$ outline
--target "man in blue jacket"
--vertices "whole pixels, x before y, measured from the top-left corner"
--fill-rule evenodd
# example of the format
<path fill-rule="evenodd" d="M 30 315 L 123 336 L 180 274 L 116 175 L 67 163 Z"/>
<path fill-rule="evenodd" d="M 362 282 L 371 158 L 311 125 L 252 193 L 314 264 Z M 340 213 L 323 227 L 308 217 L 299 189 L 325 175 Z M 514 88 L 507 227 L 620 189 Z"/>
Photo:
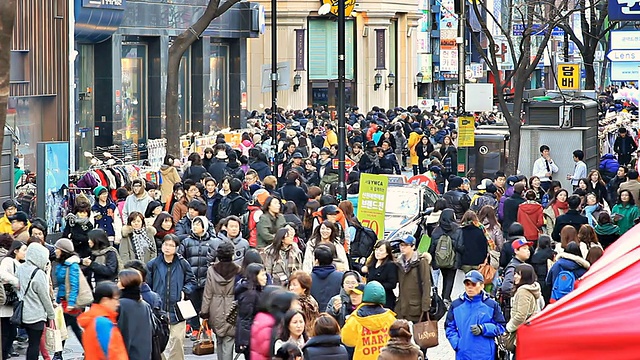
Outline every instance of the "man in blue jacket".
<path fill-rule="evenodd" d="M 446 335 L 452 347 L 456 352 L 456 360 L 493 360 L 496 351 L 494 338 L 505 332 L 505 320 L 497 302 L 490 298 L 488 294 L 484 292 L 484 279 L 482 274 L 475 269 L 466 274 L 464 281 L 465 291 L 459 298 L 453 301 L 447 314 L 446 327 Z"/>
<path fill-rule="evenodd" d="M 169 234 L 163 239 L 162 250 L 162 255 L 150 261 L 147 265 L 148 270 L 146 282 L 151 286 L 151 290 L 157 293 L 161 298 L 163 306 L 163 310 L 169 314 L 170 320 L 170 337 L 164 354 L 167 359 L 184 359 L 184 340 L 186 328 L 186 324 L 185 319 L 178 319 L 175 308 L 177 303 L 183 298 L 188 299 L 189 295 L 193 293 L 196 287 L 196 281 L 191 267 L 187 261 L 181 256 L 177 252 L 180 242 L 177 236 L 173 234 Z"/>

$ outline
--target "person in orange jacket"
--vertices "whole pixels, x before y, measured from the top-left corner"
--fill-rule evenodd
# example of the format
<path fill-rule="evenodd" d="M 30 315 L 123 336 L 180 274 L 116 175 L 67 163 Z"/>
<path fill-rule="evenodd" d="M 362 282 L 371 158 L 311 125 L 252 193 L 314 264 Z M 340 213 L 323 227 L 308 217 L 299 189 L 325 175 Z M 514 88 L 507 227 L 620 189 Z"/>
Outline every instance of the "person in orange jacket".
<path fill-rule="evenodd" d="M 129 359 L 122 335 L 117 326 L 117 321 L 120 292 L 116 284 L 108 282 L 97 283 L 94 294 L 94 303 L 89 310 L 78 317 L 78 323 L 84 330 L 82 338 L 82 343 L 85 353 L 85 360 L 127 360 Z"/>

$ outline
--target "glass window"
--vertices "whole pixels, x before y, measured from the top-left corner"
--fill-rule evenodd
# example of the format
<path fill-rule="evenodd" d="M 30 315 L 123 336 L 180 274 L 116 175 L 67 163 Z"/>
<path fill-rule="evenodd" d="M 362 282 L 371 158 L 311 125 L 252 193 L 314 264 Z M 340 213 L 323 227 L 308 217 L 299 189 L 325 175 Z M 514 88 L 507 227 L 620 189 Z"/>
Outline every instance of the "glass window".
<path fill-rule="evenodd" d="M 16 156 L 22 156 L 24 161 L 24 169 L 28 169 L 32 171 L 36 171 L 36 146 L 38 142 L 42 141 L 43 109 L 42 99 L 34 98 L 16 98 L 15 101 L 9 101 L 16 107 L 9 107 L 6 121 L 7 125 L 13 128 L 20 140 L 20 144 L 16 146 Z"/>
<path fill-rule="evenodd" d="M 130 155 L 137 159 L 137 145 L 146 143 L 147 109 L 146 97 L 147 85 L 147 49 L 146 45 L 138 44 L 123 44 L 121 64 L 122 70 L 122 119 L 114 123 L 114 144 L 119 144 L 123 146 L 123 156 Z"/>
<path fill-rule="evenodd" d="M 76 101 L 76 110 L 75 141 L 76 147 L 80 151 L 75 151 L 76 161 L 76 167 L 79 169 L 86 169 L 90 166 L 89 159 L 82 154 L 86 151 L 93 152 L 94 146 L 94 99 L 93 95 L 94 59 L 93 45 L 84 45 L 80 44 L 78 47 L 78 55 L 76 58 L 76 72 L 77 76 L 76 81 L 77 96 Z"/>
<path fill-rule="evenodd" d="M 228 111 L 228 80 L 229 76 L 228 69 L 228 59 L 229 49 L 227 45 L 219 44 L 211 44 L 210 66 L 209 99 L 205 99 L 205 114 L 208 114 L 208 119 L 203 119 L 203 131 L 206 133 L 229 126 Z"/>
<path fill-rule="evenodd" d="M 318 79 L 337 79 L 338 75 L 337 66 L 337 22 L 325 19 L 311 19 L 309 22 L 309 39 L 308 43 L 309 79 L 313 80 Z M 354 21 L 348 20 L 345 26 L 345 51 L 346 49 L 345 73 L 346 79 L 354 80 Z"/>

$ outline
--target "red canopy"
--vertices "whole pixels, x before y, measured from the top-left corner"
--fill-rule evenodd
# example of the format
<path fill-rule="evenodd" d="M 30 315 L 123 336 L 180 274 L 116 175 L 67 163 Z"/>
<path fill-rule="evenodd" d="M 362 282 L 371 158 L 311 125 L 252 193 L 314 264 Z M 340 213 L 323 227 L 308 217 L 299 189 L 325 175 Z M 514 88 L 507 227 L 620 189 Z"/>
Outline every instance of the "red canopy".
<path fill-rule="evenodd" d="M 577 288 L 557 302 L 548 306 L 518 329 L 517 350 L 517 358 L 530 360 L 535 359 L 545 360 L 598 359 L 634 360 L 640 357 L 640 227 L 635 227 L 620 238 L 616 243 L 606 250 L 604 255 L 583 277 Z"/>

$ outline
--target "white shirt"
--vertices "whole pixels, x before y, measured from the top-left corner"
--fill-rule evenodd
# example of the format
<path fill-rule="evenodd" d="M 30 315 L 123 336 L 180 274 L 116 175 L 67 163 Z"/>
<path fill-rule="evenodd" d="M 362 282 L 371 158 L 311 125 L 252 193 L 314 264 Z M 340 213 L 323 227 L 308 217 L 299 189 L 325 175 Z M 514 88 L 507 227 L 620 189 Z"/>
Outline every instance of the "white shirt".
<path fill-rule="evenodd" d="M 587 168 L 586 164 L 582 161 L 578 161 L 575 165 L 574 172 L 571 183 L 573 186 L 577 186 L 580 179 L 588 177 L 587 176 Z"/>
<path fill-rule="evenodd" d="M 559 169 L 555 163 L 551 159 L 548 163 L 549 169 L 550 171 L 547 170 L 547 165 L 546 161 L 542 156 L 534 162 L 533 167 L 533 171 L 532 169 L 533 176 L 538 176 L 541 182 L 547 182 L 552 180 L 545 175 L 549 172 L 554 173 L 558 173 Z"/>

